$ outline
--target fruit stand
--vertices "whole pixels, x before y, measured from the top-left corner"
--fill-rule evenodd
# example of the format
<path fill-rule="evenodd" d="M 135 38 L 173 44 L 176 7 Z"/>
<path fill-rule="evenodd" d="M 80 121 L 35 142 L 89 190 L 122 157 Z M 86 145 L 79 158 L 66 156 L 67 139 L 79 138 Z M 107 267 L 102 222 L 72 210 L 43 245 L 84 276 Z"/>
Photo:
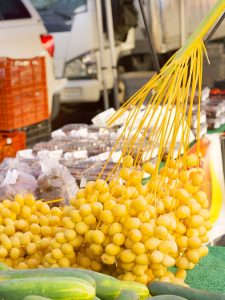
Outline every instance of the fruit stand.
<path fill-rule="evenodd" d="M 225 299 L 225 289 L 223 285 L 225 247 L 207 247 L 210 243 L 224 234 L 225 202 L 223 156 L 219 134 L 204 135 L 199 131 L 202 123 L 201 110 L 202 59 L 204 50 L 203 37 L 225 9 L 225 2 L 220 0 L 185 46 L 179 50 L 151 80 L 117 111 L 111 110 L 104 112 L 93 119 L 93 125 L 81 124 L 69 124 L 52 133 L 51 141 L 37 143 L 32 147 L 10 155 L 9 138 L 16 125 L 13 118 L 9 124 L 2 119 L 2 137 L 6 136 L 6 147 L 0 167 L 0 300 L 92 300 L 165 299 L 182 300 Z M 37 96 L 42 105 L 40 110 L 32 97 L 24 104 L 22 114 L 17 115 L 20 128 L 32 125 L 33 117 L 38 122 L 45 121 L 48 116 L 45 82 L 32 84 L 33 95 Z M 222 120 L 223 104 L 208 99 L 206 103 L 206 113 L 210 120 L 210 126 Z M 17 97 L 13 93 L 1 103 L 3 108 L 13 96 Z M 29 117 L 23 115 L 27 108 Z M 42 60 L 33 64 L 38 67 Z M 195 110 L 197 119 L 192 118 Z M 31 112 L 27 105 L 30 100 Z M 40 80 L 37 75 L 32 80 Z"/>

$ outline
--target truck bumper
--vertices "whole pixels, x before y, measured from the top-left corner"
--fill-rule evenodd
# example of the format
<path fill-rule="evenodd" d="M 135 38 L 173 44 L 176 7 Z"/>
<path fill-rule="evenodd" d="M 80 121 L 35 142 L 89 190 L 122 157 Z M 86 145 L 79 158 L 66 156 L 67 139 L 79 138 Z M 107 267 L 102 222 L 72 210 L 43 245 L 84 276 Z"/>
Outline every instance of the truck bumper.
<path fill-rule="evenodd" d="M 68 81 L 65 87 L 60 93 L 60 102 L 63 103 L 71 103 L 90 102 L 95 102 L 99 101 L 100 95 L 100 85 L 98 80 L 96 79 L 87 79 L 85 80 L 68 80 Z"/>

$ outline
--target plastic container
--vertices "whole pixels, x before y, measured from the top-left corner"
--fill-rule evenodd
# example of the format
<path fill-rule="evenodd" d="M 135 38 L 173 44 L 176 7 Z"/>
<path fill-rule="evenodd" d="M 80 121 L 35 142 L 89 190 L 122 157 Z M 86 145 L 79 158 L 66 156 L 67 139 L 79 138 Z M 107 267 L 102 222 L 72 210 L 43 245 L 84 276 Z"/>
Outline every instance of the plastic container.
<path fill-rule="evenodd" d="M 205 106 L 205 110 L 206 112 L 207 118 L 212 118 L 214 119 L 220 116 L 224 111 L 224 105 L 221 101 L 217 100 L 219 101 L 214 100 L 216 101 L 208 101 Z"/>
<path fill-rule="evenodd" d="M 220 118 L 207 118 L 207 123 L 208 129 L 211 129 L 212 130 L 220 128 L 221 124 L 221 122 Z"/>
<path fill-rule="evenodd" d="M 16 151 L 18 151 L 26 148 L 26 134 L 24 132 L 20 131 L 16 131 L 12 132 L 0 132 L 0 145 L 1 149 L 6 143 L 6 141 L 9 137 L 12 141 L 13 147 L 15 150 Z"/>
<path fill-rule="evenodd" d="M 45 57 L 37 57 L 30 59 L 20 59 L 0 58 L 0 130 L 10 130 L 20 128 L 46 120 L 49 117 L 46 79 L 45 70 Z"/>

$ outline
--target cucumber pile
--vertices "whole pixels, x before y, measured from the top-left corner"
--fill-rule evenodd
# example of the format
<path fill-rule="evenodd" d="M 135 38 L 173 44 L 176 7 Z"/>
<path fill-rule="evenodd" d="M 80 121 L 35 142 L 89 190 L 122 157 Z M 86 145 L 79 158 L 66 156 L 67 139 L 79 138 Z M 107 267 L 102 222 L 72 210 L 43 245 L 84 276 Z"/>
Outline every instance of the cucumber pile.
<path fill-rule="evenodd" d="M 128 300 L 145 300 L 150 296 L 148 288 L 144 285 L 136 282 L 126 282 L 120 281 L 113 277 L 107 275 L 92 271 L 80 269 L 69 268 L 16 270 L 10 269 L 6 267 L 2 266 L 0 273 L 0 299 L 3 300 L 71 300 Z"/>

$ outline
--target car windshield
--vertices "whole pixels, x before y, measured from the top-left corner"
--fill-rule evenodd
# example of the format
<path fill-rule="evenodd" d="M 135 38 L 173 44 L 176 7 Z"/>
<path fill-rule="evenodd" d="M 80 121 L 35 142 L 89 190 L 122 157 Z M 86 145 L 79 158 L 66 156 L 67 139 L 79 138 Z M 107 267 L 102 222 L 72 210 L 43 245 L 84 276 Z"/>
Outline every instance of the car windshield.
<path fill-rule="evenodd" d="M 71 29 L 74 13 L 75 10 L 80 7 L 84 6 L 86 10 L 87 0 L 31 0 L 32 3 L 38 11 L 43 20 L 46 27 L 49 32 L 57 32 L 70 31 Z"/>
<path fill-rule="evenodd" d="M 0 3 L 0 20 L 7 20 L 24 19 L 29 18 L 31 17 L 29 13 L 23 3 L 19 0 L 1 0 Z"/>

